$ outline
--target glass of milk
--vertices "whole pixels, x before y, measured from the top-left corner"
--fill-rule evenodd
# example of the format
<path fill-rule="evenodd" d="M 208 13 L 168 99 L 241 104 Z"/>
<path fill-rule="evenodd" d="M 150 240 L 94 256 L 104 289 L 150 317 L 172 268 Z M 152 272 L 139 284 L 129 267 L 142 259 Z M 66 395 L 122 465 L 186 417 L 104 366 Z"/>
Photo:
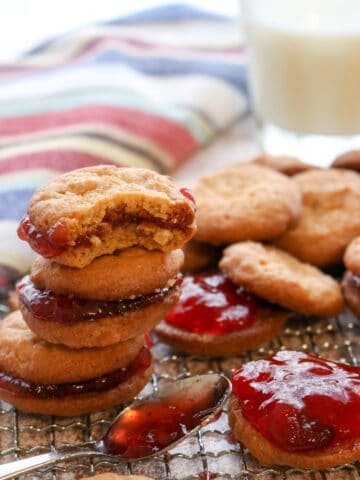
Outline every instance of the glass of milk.
<path fill-rule="evenodd" d="M 249 56 L 249 78 L 253 105 L 263 149 L 268 153 L 295 155 L 310 163 L 322 166 L 328 165 L 338 154 L 351 149 L 360 149 L 360 0 L 242 0 L 242 12 Z"/>

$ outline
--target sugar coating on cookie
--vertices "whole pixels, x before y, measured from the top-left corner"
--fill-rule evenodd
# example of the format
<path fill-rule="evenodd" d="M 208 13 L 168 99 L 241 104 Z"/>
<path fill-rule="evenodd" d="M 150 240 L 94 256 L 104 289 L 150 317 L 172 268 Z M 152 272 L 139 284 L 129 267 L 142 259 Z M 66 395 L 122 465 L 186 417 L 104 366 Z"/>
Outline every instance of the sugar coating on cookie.
<path fill-rule="evenodd" d="M 64 346 L 51 344 L 44 341 L 29 329 L 22 317 L 21 312 L 18 310 L 6 316 L 0 324 L 0 371 L 33 383 L 48 384 L 55 384 L 81 381 L 100 376 L 123 367 L 127 367 L 135 358 L 144 344 L 144 337 L 141 335 L 122 343 L 102 348 L 71 349 Z"/>
<path fill-rule="evenodd" d="M 37 248 L 38 237 L 31 243 L 31 233 L 36 229 L 55 250 L 49 252 L 48 257 L 54 254 L 54 259 L 57 263 L 82 268 L 98 256 L 112 253 L 116 250 L 134 246 L 167 251 L 181 247 L 195 233 L 195 206 L 192 200 L 178 191 L 168 177 L 146 169 L 136 168 L 122 168 L 101 165 L 72 171 L 56 178 L 36 191 L 29 203 L 28 214 L 30 224 L 20 226 L 19 235 L 29 240 L 33 248 Z M 39 253 L 44 255 L 40 248 Z"/>
<path fill-rule="evenodd" d="M 360 209 L 360 175 L 353 171 L 338 169 L 329 169 L 325 170 L 310 170 L 294 176 L 294 180 L 301 189 L 303 198 L 303 213 L 299 222 L 296 226 L 288 230 L 273 243 L 306 262 L 322 267 L 340 263 L 343 257 L 346 246 L 356 237 L 360 235 L 360 218 L 357 213 Z"/>
<path fill-rule="evenodd" d="M 356 275 L 360 277 L 360 237 L 357 237 L 347 246 L 344 257 L 344 263 L 347 269 Z"/>
<path fill-rule="evenodd" d="M 210 176 L 202 177 L 194 188 L 197 201 L 197 211 L 196 216 L 198 229 L 195 237 L 197 241 L 220 245 L 245 240 L 261 240 L 275 238 L 298 221 L 301 213 L 301 191 L 293 180 L 265 166 L 245 164 L 236 166 Z"/>
<path fill-rule="evenodd" d="M 240 242 L 226 248 L 222 259 L 219 264 L 224 273 L 235 283 L 245 286 L 249 291 L 270 302 L 295 311 L 301 313 L 325 316 L 333 316 L 339 314 L 344 306 L 340 287 L 335 280 L 311 265 L 301 262 L 291 255 L 275 247 L 255 242 Z"/>
<path fill-rule="evenodd" d="M 119 251 L 116 255 L 105 255 L 95 259 L 91 264 L 81 269 L 64 266 L 43 257 L 37 257 L 31 268 L 31 279 L 40 290 L 48 289 L 58 294 L 75 296 L 86 299 L 109 300 L 125 299 L 150 294 L 156 290 L 170 286 L 180 269 L 184 258 L 183 252 L 179 249 L 168 252 L 163 252 L 156 250 L 150 251 L 136 247 Z"/>

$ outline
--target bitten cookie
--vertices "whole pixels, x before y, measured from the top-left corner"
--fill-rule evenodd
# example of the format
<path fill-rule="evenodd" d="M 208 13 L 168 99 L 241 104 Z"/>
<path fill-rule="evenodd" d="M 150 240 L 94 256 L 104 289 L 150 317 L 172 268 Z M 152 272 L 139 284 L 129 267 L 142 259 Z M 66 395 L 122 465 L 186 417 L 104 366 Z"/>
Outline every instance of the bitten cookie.
<path fill-rule="evenodd" d="M 305 163 L 295 157 L 290 156 L 262 154 L 252 160 L 251 162 L 256 164 L 266 166 L 278 171 L 286 175 L 291 176 L 302 172 L 311 169 L 311 165 Z"/>
<path fill-rule="evenodd" d="M 152 373 L 152 357 L 147 347 L 141 345 L 142 337 L 129 343 L 103 349 L 98 348 L 75 351 L 44 342 L 28 329 L 22 319 L 19 311 L 15 311 L 4 319 L 0 326 L 0 367 L 2 378 L 0 389 L 0 398 L 25 412 L 58 415 L 78 415 L 102 409 L 132 400 L 146 384 Z"/>
<path fill-rule="evenodd" d="M 282 307 L 301 313 L 332 317 L 340 313 L 343 307 L 343 301 L 340 287 L 334 279 L 309 264 L 303 263 L 291 255 L 275 247 L 253 242 L 241 242 L 230 246 L 225 249 L 223 258 L 220 262 L 220 267 L 229 278 L 237 284 L 243 286 L 256 295 Z"/>
<path fill-rule="evenodd" d="M 268 304 L 253 296 L 234 284 L 218 271 L 206 274 L 200 274 L 184 278 L 181 297 L 179 301 L 160 324 L 156 326 L 154 330 L 161 340 L 171 345 L 177 350 L 196 355 L 212 357 L 236 355 L 255 348 L 275 337 L 281 330 L 287 317 L 287 313 L 279 308 Z"/>
<path fill-rule="evenodd" d="M 197 211 L 196 215 L 198 230 L 195 239 L 201 242 L 211 243 L 217 245 L 226 244 L 244 240 L 262 240 L 275 238 L 298 221 L 301 214 L 301 191 L 293 180 L 278 172 L 264 166 L 244 164 L 229 169 L 210 176 L 201 178 L 195 188 L 195 193 L 197 200 Z"/>
<path fill-rule="evenodd" d="M 360 237 L 356 237 L 348 246 L 345 252 L 344 259 L 344 263 L 347 269 L 343 277 L 341 285 L 344 297 L 347 304 L 354 314 L 360 319 Z"/>
<path fill-rule="evenodd" d="M 359 416 L 360 396 L 359 385 L 360 377 L 359 368 L 321 359 L 299 352 L 281 351 L 266 359 L 249 362 L 235 372 L 232 379 L 233 391 L 229 404 L 229 424 L 235 436 L 259 461 L 263 466 L 286 465 L 297 468 L 322 469 L 344 464 L 356 462 L 360 457 L 360 420 Z"/>
<path fill-rule="evenodd" d="M 57 263 L 80 268 L 85 267 L 96 257 L 129 247 L 136 246 L 164 251 L 169 251 L 180 247 L 195 233 L 195 205 L 188 193 L 178 191 L 168 177 L 149 170 L 136 168 L 120 168 L 100 165 L 72 171 L 56 178 L 36 191 L 29 203 L 28 216 L 23 219 L 18 230 L 20 238 L 28 241 L 33 249 L 45 257 L 54 259 Z"/>
<path fill-rule="evenodd" d="M 293 177 L 294 181 L 298 184 L 301 189 L 303 197 L 303 214 L 298 224 L 287 231 L 274 242 L 278 246 L 304 261 L 322 267 L 336 264 L 341 262 L 347 245 L 353 239 L 360 234 L 360 217 L 356 214 L 360 209 L 360 176 L 355 172 L 339 169 L 329 169 L 327 170 L 313 170 L 307 171 Z"/>

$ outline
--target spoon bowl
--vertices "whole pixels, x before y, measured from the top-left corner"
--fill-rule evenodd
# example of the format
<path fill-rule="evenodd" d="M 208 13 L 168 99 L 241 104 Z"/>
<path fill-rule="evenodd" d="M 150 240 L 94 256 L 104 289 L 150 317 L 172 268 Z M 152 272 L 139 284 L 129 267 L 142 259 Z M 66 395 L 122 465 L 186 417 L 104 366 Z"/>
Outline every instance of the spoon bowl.
<path fill-rule="evenodd" d="M 6 480 L 53 464 L 59 461 L 65 461 L 79 457 L 102 456 L 111 457 L 112 460 L 137 461 L 161 454 L 173 447 L 189 435 L 196 433 L 200 428 L 217 418 L 231 391 L 231 382 L 221 374 L 215 373 L 188 377 L 169 384 L 149 396 L 134 402 L 122 411 L 114 420 L 101 440 L 80 445 L 63 447 L 49 453 L 5 464 L 0 466 L 0 480 Z"/>

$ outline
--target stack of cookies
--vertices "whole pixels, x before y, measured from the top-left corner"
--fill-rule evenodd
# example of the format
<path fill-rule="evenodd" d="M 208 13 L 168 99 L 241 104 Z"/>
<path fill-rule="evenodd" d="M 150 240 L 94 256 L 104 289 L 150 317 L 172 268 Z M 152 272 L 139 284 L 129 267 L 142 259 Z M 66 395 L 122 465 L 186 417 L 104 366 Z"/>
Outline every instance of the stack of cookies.
<path fill-rule="evenodd" d="M 97 166 L 78 170 L 62 175 L 37 191 L 30 202 L 27 216 L 22 220 L 18 232 L 41 256 L 36 259 L 29 274 L 17 286 L 20 308 L 6 317 L 0 328 L 0 369 L 3 373 L 0 388 L 0 398 L 27 412 L 63 415 L 75 415 L 101 409 L 131 400 L 144 387 L 152 373 L 152 358 L 143 336 L 157 324 L 177 300 L 180 294 L 178 275 L 183 259 L 182 246 L 193 234 L 195 230 L 193 198 L 187 189 L 179 192 L 167 177 L 144 169 Z"/>

